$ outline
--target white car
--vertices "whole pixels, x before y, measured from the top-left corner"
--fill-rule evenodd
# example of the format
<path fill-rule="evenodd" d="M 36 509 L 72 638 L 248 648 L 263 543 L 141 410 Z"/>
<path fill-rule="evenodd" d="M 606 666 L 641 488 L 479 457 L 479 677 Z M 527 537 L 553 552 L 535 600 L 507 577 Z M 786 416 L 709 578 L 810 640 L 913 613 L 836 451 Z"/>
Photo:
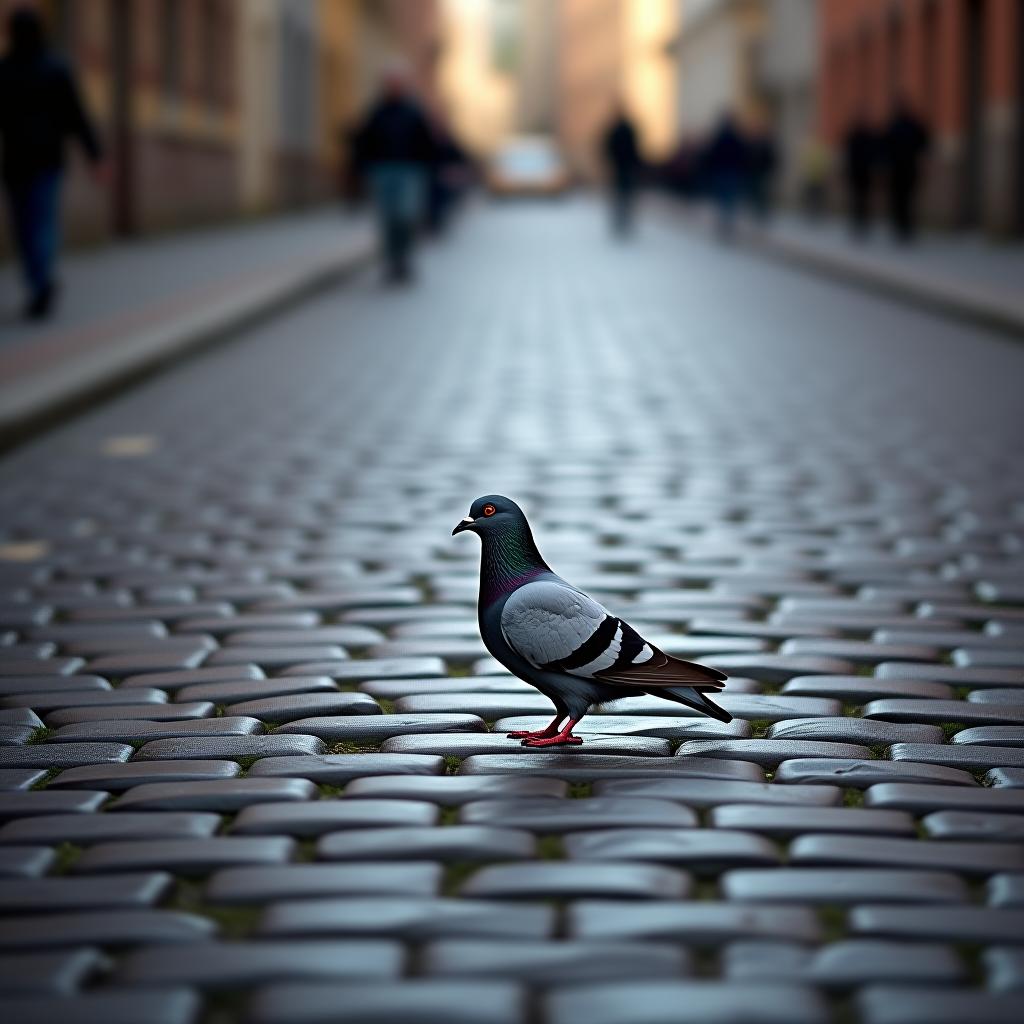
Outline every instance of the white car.
<path fill-rule="evenodd" d="M 556 195 L 566 190 L 571 183 L 569 172 L 554 142 L 545 136 L 522 136 L 511 140 L 504 144 L 491 161 L 487 173 L 487 183 L 490 190 L 496 195 Z"/>

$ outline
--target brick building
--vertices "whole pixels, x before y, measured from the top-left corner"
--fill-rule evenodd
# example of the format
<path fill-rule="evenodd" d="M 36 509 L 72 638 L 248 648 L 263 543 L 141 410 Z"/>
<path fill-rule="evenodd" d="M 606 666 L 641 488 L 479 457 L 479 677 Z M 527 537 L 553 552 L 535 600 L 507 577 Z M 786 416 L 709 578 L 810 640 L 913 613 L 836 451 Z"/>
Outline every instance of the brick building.
<path fill-rule="evenodd" d="M 602 172 L 600 140 L 618 104 L 624 103 L 638 130 L 643 156 L 654 161 L 666 158 L 678 137 L 676 40 L 678 35 L 679 0 L 560 0 L 556 25 L 558 55 L 556 107 L 559 139 L 573 170 L 584 180 L 599 178 Z"/>
<path fill-rule="evenodd" d="M 381 68 L 392 56 L 405 55 L 421 90 L 429 96 L 437 45 L 435 0 L 159 0 L 38 0 L 34 4 L 48 21 L 55 46 L 73 65 L 110 159 L 113 180 L 105 187 L 90 179 L 79 160 L 72 161 L 64 199 L 66 232 L 73 241 L 92 241 L 201 224 L 327 198 L 337 189 L 342 126 L 351 122 L 376 88 Z M 0 19 L 17 6 L 26 0 L 0 0 Z"/>
<path fill-rule="evenodd" d="M 846 125 L 861 110 L 878 124 L 883 123 L 900 95 L 926 120 L 932 132 L 933 146 L 923 212 L 932 223 L 948 227 L 980 227 L 997 234 L 1024 233 L 1024 5 L 1018 0 L 822 0 L 820 23 L 820 121 L 823 137 L 834 146 L 840 145 Z"/>

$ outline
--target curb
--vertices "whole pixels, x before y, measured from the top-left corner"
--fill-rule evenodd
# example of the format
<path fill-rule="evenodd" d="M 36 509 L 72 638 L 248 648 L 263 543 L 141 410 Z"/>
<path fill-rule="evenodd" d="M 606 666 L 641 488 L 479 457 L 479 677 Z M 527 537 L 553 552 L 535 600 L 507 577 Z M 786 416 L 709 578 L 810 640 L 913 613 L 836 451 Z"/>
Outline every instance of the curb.
<path fill-rule="evenodd" d="M 260 281 L 240 289 L 230 295 L 168 322 L 118 338 L 97 352 L 89 361 L 71 361 L 63 366 L 15 382 L 0 394 L 0 452 L 7 451 L 84 409 L 133 385 L 178 359 L 223 342 L 244 329 L 286 310 L 291 306 L 350 277 L 373 259 L 375 248 L 371 232 L 361 232 L 347 243 L 343 251 L 315 263 L 278 274 L 272 279 Z"/>
<path fill-rule="evenodd" d="M 912 269 L 883 266 L 853 254 L 831 251 L 816 245 L 763 233 L 752 233 L 744 238 L 751 248 L 782 259 L 803 269 L 846 282 L 984 327 L 997 330 L 1020 339 L 1024 338 L 1024 302 L 1016 307 L 1001 296 L 982 287 L 967 285 L 956 279 L 921 273 Z"/>
<path fill-rule="evenodd" d="M 841 252 L 821 245 L 775 234 L 770 230 L 747 228 L 737 231 L 737 245 L 751 251 L 792 265 L 801 269 L 935 312 L 1008 335 L 1015 340 L 1024 340 L 1024 301 L 1014 303 L 998 292 L 979 285 L 965 284 L 958 279 L 877 262 L 854 253 Z M 681 224 L 692 229 L 697 222 L 692 212 L 680 208 L 678 203 L 669 200 L 660 207 L 670 211 Z"/>

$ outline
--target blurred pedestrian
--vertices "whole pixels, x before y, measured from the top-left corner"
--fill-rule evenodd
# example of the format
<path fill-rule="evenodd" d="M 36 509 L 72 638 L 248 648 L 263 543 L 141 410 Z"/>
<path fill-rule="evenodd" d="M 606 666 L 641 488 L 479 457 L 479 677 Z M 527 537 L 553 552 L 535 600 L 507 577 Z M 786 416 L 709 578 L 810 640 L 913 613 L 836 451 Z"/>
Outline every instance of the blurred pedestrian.
<path fill-rule="evenodd" d="M 921 177 L 921 166 L 929 148 L 929 133 L 927 127 L 904 100 L 899 100 L 884 135 L 884 151 L 889 219 L 896 238 L 904 242 L 912 241 L 916 232 L 916 200 Z"/>
<path fill-rule="evenodd" d="M 735 227 L 736 208 L 746 183 L 747 165 L 747 148 L 745 140 L 731 115 L 726 114 L 721 119 L 710 140 L 705 158 L 709 187 L 718 212 L 718 231 L 721 238 L 727 241 L 732 238 Z"/>
<path fill-rule="evenodd" d="M 666 186 L 685 201 L 690 201 L 697 197 L 700 190 L 701 148 L 692 138 L 683 136 L 675 151 L 662 168 L 662 177 Z"/>
<path fill-rule="evenodd" d="M 60 195 L 67 138 L 76 138 L 96 168 L 102 171 L 100 142 L 81 100 L 77 83 L 69 67 L 49 50 L 43 23 L 38 13 L 30 8 L 16 8 L 8 18 L 8 49 L 0 61 L 0 138 L 3 150 L 0 172 L 6 193 L 14 241 L 29 293 L 24 313 L 31 318 L 45 318 L 51 311 L 57 295 L 56 267 L 60 237 Z"/>
<path fill-rule="evenodd" d="M 746 136 L 746 164 L 745 173 L 748 197 L 754 216 L 763 223 L 769 218 L 772 209 L 774 181 L 777 164 L 777 152 L 775 143 L 769 130 L 761 125 L 756 125 Z"/>
<path fill-rule="evenodd" d="M 824 212 L 827 195 L 827 183 L 829 175 L 829 153 L 823 143 L 815 137 L 810 137 L 805 141 L 800 154 L 800 189 L 801 203 L 805 216 L 810 220 L 819 220 Z"/>
<path fill-rule="evenodd" d="M 627 237 L 632 229 L 636 194 L 639 186 L 641 161 L 635 128 L 624 108 L 620 105 L 603 138 L 604 155 L 608 166 L 613 230 L 619 237 Z"/>
<path fill-rule="evenodd" d="M 849 126 L 844 139 L 844 173 L 847 193 L 848 211 L 851 229 L 855 237 L 863 237 L 869 227 L 871 212 L 871 201 L 879 158 L 879 142 L 876 133 L 865 116 L 858 116 Z"/>
<path fill-rule="evenodd" d="M 433 135 L 433 158 L 429 166 L 429 180 L 427 200 L 427 227 L 432 234 L 440 236 L 444 234 L 463 190 L 467 187 L 470 171 L 468 156 L 444 121 L 436 116 L 431 123 Z"/>
<path fill-rule="evenodd" d="M 412 255 L 417 230 L 424 218 L 430 169 L 434 154 L 434 141 L 429 121 L 413 94 L 404 70 L 393 68 L 385 77 L 381 96 L 369 112 L 354 137 L 354 153 L 357 166 L 368 176 L 372 198 L 376 208 L 387 280 L 396 283 L 410 281 L 413 275 Z"/>

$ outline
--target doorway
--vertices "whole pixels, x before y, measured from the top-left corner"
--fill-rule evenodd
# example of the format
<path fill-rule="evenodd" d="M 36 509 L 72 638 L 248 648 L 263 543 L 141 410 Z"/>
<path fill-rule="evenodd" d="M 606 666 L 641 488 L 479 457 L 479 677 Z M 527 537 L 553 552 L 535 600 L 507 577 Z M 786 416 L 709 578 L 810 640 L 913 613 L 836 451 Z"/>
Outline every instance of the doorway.
<path fill-rule="evenodd" d="M 961 197 L 961 220 L 964 226 L 975 226 L 979 224 L 984 212 L 982 198 L 984 183 L 984 54 L 985 0 L 964 0 L 964 140 L 963 185 Z"/>

